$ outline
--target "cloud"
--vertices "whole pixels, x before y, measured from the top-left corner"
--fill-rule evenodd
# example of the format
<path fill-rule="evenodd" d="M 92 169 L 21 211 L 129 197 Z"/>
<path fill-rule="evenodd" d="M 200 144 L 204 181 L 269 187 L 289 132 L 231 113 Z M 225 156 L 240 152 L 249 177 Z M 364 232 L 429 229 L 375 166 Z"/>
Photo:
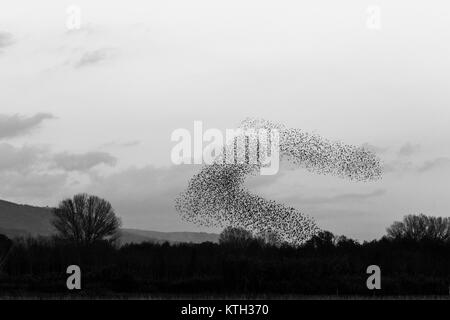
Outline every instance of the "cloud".
<path fill-rule="evenodd" d="M 398 155 L 401 156 L 410 156 L 420 150 L 420 145 L 416 144 L 417 145 L 414 145 L 410 143 L 405 143 L 399 150 Z"/>
<path fill-rule="evenodd" d="M 57 173 L 33 172 L 29 173 L 13 172 L 0 172 L 0 177 L 1 181 L 7 181 L 7 183 L 0 184 L 0 193 L 3 198 L 9 198 L 20 199 L 24 202 L 29 203 L 31 199 L 36 199 L 41 200 L 44 198 L 48 198 L 52 197 L 57 193 L 64 189 L 67 181 L 68 176 L 67 173 Z"/>
<path fill-rule="evenodd" d="M 288 169 L 284 168 L 281 168 L 281 169 L 277 174 L 273 175 L 256 175 L 247 177 L 245 182 L 245 186 L 251 190 L 254 190 L 261 187 L 269 187 L 278 181 L 286 174 Z"/>
<path fill-rule="evenodd" d="M 131 147 L 136 146 L 140 144 L 140 141 L 136 140 L 132 140 L 134 141 L 128 141 L 121 143 L 117 144 L 120 146 L 125 147 Z"/>
<path fill-rule="evenodd" d="M 148 166 L 140 168 L 129 168 L 113 174 L 105 176 L 93 175 L 91 183 L 78 190 L 95 194 L 108 200 L 112 203 L 117 213 L 123 220 L 125 225 L 129 227 L 137 227 L 142 229 L 176 230 L 197 230 L 198 226 L 184 222 L 174 207 L 174 201 L 179 194 L 184 191 L 193 175 L 199 172 L 200 167 L 192 165 L 179 165 L 181 166 L 161 167 Z M 330 203 L 364 201 L 364 200 L 381 196 L 387 192 L 383 189 L 379 189 L 372 192 L 364 193 L 344 193 L 329 197 L 319 197 L 304 199 L 299 198 L 297 194 L 291 198 L 297 203 Z M 253 186 L 259 186 L 259 183 L 249 183 Z"/>
<path fill-rule="evenodd" d="M 59 191 L 64 190 L 68 177 L 67 173 L 54 173 L 48 170 L 48 162 L 50 155 L 49 150 L 46 148 L 31 146 L 16 147 L 7 143 L 0 143 L 0 181 L 3 181 L 0 185 L 0 194 L 2 198 L 11 198 L 29 203 L 32 200 L 43 200 L 55 196 Z"/>
<path fill-rule="evenodd" d="M 147 166 L 140 168 L 132 167 L 107 176 L 92 176 L 92 180 L 91 184 L 79 190 L 89 192 L 105 198 L 111 202 L 115 208 L 118 215 L 122 217 L 125 225 L 129 227 L 136 227 L 144 229 L 177 230 L 183 230 L 191 228 L 193 231 L 197 228 L 193 225 L 186 225 L 175 210 L 174 203 L 175 198 L 186 188 L 189 180 L 193 175 L 199 171 L 199 167 L 194 165 L 182 165 L 178 166 L 162 167 Z"/>
<path fill-rule="evenodd" d="M 0 32 L 0 49 L 2 49 L 12 45 L 14 42 L 13 36 L 9 33 L 5 32 Z"/>
<path fill-rule="evenodd" d="M 32 146 L 24 145 L 26 146 L 17 147 L 8 143 L 0 143 L 0 182 L 0 196 L 3 198 L 11 198 L 20 200 L 23 202 L 28 202 L 32 199 L 36 200 L 40 203 L 48 204 L 48 200 L 52 202 L 69 192 L 71 194 L 73 190 L 73 186 L 78 187 L 83 187 L 83 184 L 75 184 L 78 172 L 86 171 L 100 164 L 104 164 L 112 166 L 116 164 L 116 158 L 107 153 L 101 152 L 91 152 L 83 154 L 77 154 L 63 153 L 53 154 L 48 147 Z M 88 184 L 89 182 L 89 177 L 85 177 Z M 63 173 L 58 169 L 64 169 Z"/>
<path fill-rule="evenodd" d="M 426 172 L 437 169 L 441 168 L 445 168 L 450 167 L 450 158 L 444 157 L 440 157 L 433 160 L 427 161 L 421 166 L 418 169 L 419 172 Z"/>
<path fill-rule="evenodd" d="M 114 147 L 123 148 L 134 147 L 140 145 L 141 142 L 138 140 L 131 140 L 129 141 L 122 141 L 124 142 L 112 141 L 104 144 L 99 148 L 116 148 Z"/>
<path fill-rule="evenodd" d="M 361 145 L 361 147 L 372 152 L 376 154 L 380 154 L 385 153 L 388 149 L 389 148 L 385 148 L 373 145 L 368 143 L 365 143 Z"/>
<path fill-rule="evenodd" d="M 0 138 L 6 138 L 13 137 L 21 135 L 28 133 L 33 129 L 39 126 L 44 120 L 48 119 L 52 119 L 55 117 L 48 113 L 39 113 L 35 115 L 30 117 L 18 115 L 0 115 Z"/>
<path fill-rule="evenodd" d="M 68 173 L 55 173 L 48 170 L 49 159 L 51 155 L 50 151 L 46 148 L 26 145 L 19 147 L 14 146 L 8 143 L 0 143 L 0 182 L 0 195 L 2 199 L 9 198 L 29 204 L 31 200 L 47 200 L 55 195 L 59 192 L 64 189 L 68 177 Z"/>
<path fill-rule="evenodd" d="M 351 202 L 364 200 L 372 198 L 381 196 L 387 193 L 385 189 L 379 189 L 369 193 L 348 193 L 340 194 L 328 197 L 315 197 L 299 199 L 302 204 L 323 204 L 328 203 L 347 202 Z"/>
<path fill-rule="evenodd" d="M 26 171 L 38 163 L 39 159 L 44 155 L 46 151 L 40 148 L 34 147 L 25 146 L 20 148 L 13 146 L 7 143 L 0 143 L 0 172 Z"/>
<path fill-rule="evenodd" d="M 436 169 L 440 169 L 450 167 L 450 158 L 446 157 L 439 157 L 434 159 L 426 161 L 421 164 L 414 163 L 410 161 L 396 160 L 385 163 L 383 167 L 383 173 L 398 173 L 400 174 L 405 173 L 413 173 L 415 174 L 420 173 L 429 172 Z"/>
<path fill-rule="evenodd" d="M 96 50 L 93 51 L 85 52 L 81 57 L 75 64 L 75 68 L 80 68 L 97 64 L 107 59 L 111 56 L 111 49 L 105 48 Z"/>
<path fill-rule="evenodd" d="M 410 161 L 404 161 L 394 160 L 383 164 L 383 171 L 385 174 L 388 173 L 404 173 L 414 171 L 416 170 L 415 165 Z"/>
<path fill-rule="evenodd" d="M 90 152 L 82 154 L 73 154 L 65 152 L 63 153 L 57 154 L 53 157 L 54 167 L 68 171 L 81 171 L 79 172 L 87 171 L 98 165 L 103 164 L 111 166 L 115 166 L 117 162 L 117 158 L 105 152 Z"/>

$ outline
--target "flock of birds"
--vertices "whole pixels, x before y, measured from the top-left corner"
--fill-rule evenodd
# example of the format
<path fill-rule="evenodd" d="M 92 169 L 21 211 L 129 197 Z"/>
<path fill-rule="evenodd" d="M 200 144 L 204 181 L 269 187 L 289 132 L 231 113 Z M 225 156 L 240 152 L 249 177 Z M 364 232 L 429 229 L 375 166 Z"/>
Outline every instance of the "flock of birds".
<path fill-rule="evenodd" d="M 287 206 L 251 193 L 244 185 L 245 178 L 250 175 L 255 175 L 265 162 L 266 154 L 258 154 L 258 161 L 254 163 L 224 163 L 224 156 L 230 148 L 237 152 L 236 141 L 241 137 L 237 137 L 225 147 L 223 154 L 217 156 L 217 161 L 211 165 L 204 166 L 198 174 L 191 178 L 186 189 L 176 200 L 176 208 L 185 220 L 203 226 L 209 226 L 221 227 L 232 226 L 244 228 L 255 233 L 275 232 L 281 240 L 295 245 L 303 243 L 318 233 L 320 229 L 312 218 L 292 207 Z M 263 150 L 262 146 L 266 147 L 272 142 L 258 140 L 256 144 L 247 143 L 253 138 L 247 134 L 253 130 L 266 130 L 270 132 L 277 129 L 279 136 L 279 150 L 280 160 L 287 161 L 296 168 L 304 168 L 311 172 L 341 177 L 356 181 L 371 181 L 381 178 L 382 173 L 380 161 L 376 155 L 367 149 L 336 142 L 332 142 L 317 135 L 306 133 L 298 129 L 285 128 L 283 125 L 260 119 L 245 119 L 240 126 L 247 139 L 245 160 L 251 152 Z M 251 150 L 252 146 L 257 150 Z"/>

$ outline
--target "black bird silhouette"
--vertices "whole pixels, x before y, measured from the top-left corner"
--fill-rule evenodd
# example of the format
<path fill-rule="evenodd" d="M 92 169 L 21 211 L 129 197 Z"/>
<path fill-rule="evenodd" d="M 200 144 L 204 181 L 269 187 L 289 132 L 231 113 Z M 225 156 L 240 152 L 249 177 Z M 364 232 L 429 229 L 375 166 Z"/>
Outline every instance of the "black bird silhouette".
<path fill-rule="evenodd" d="M 204 226 L 224 227 L 229 225 L 242 227 L 254 232 L 262 232 L 269 231 L 278 233 L 281 239 L 292 244 L 301 244 L 317 234 L 320 230 L 312 218 L 291 207 L 265 199 L 248 191 L 244 185 L 245 178 L 249 175 L 256 174 L 262 165 L 263 156 L 258 154 L 258 163 L 224 163 L 224 156 L 229 148 L 236 149 L 236 142 L 240 137 L 236 137 L 234 141 L 225 147 L 223 154 L 218 156 L 215 163 L 204 167 L 189 182 L 188 187 L 176 200 L 176 208 L 185 220 Z M 332 142 L 317 135 L 306 133 L 298 129 L 287 129 L 282 125 L 265 120 L 248 118 L 241 123 L 240 127 L 248 133 L 250 129 L 272 131 L 276 129 L 279 133 L 279 151 L 281 159 L 289 162 L 296 168 L 304 168 L 314 173 L 332 175 L 357 181 L 369 181 L 381 178 L 382 174 L 380 161 L 374 153 L 362 147 L 357 147 L 337 142 Z M 245 150 L 247 161 L 249 152 L 255 152 L 247 142 Z M 252 147 L 259 151 L 261 141 Z M 250 136 L 246 139 L 256 138 Z"/>

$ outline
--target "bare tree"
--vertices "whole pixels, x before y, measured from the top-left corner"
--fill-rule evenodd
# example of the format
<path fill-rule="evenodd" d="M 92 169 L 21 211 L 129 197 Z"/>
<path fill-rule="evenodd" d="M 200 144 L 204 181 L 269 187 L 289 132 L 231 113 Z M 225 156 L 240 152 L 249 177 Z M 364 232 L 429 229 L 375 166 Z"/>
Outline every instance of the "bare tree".
<path fill-rule="evenodd" d="M 305 243 L 306 248 L 307 247 L 311 247 L 316 249 L 320 248 L 321 249 L 327 249 L 334 247 L 336 240 L 336 238 L 333 233 L 330 232 L 325 230 L 321 230 L 318 234 L 314 236 Z"/>
<path fill-rule="evenodd" d="M 65 199 L 59 204 L 58 208 L 54 209 L 54 218 L 52 223 L 58 232 L 58 236 L 63 239 L 80 244 L 90 244 L 100 240 L 117 240 L 119 228 L 121 224 L 120 220 L 116 215 L 110 203 L 105 200 L 95 196 L 84 194 L 79 194 L 70 199 Z"/>
<path fill-rule="evenodd" d="M 387 237 L 393 239 L 402 239 L 418 241 L 424 240 L 441 241 L 447 242 L 450 241 L 450 218 L 427 216 L 423 214 L 418 215 L 406 215 L 401 222 L 394 222 L 387 230 Z"/>
<path fill-rule="evenodd" d="M 271 229 L 266 229 L 268 230 L 263 230 L 257 233 L 256 238 L 264 244 L 272 246 L 275 246 L 280 247 L 283 243 L 283 241 L 279 234 L 275 231 Z"/>
<path fill-rule="evenodd" d="M 252 233 L 248 231 L 243 228 L 237 227 L 235 227 L 227 226 L 221 233 L 219 237 L 219 243 L 224 244 L 230 244 L 241 245 L 245 244 L 249 242 L 253 239 L 253 237 Z"/>

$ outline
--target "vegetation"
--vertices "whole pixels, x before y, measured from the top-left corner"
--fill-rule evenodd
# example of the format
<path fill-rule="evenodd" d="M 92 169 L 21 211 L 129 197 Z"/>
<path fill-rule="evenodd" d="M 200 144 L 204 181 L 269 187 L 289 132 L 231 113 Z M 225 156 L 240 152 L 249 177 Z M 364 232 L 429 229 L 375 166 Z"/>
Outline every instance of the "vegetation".
<path fill-rule="evenodd" d="M 98 197 L 85 194 L 79 194 L 70 199 L 64 199 L 54 211 L 54 219 L 52 223 L 58 233 L 58 237 L 69 242 L 80 244 L 91 244 L 104 239 L 115 240 L 118 236 L 118 232 L 121 222 L 116 216 L 111 204 L 107 201 Z"/>
<path fill-rule="evenodd" d="M 12 241 L 5 236 L 0 234 L 0 270 L 1 272 L 1 268 L 8 255 L 12 245 Z"/>
<path fill-rule="evenodd" d="M 433 241 L 450 242 L 450 218 L 436 217 L 426 216 L 421 214 L 419 215 L 411 215 L 405 216 L 402 222 L 396 222 L 389 228 L 387 230 L 388 237 L 392 239 L 398 239 L 418 241 Z"/>
<path fill-rule="evenodd" d="M 253 237 L 252 233 L 242 228 L 229 226 L 224 229 L 221 233 L 219 239 L 219 243 L 226 245 L 238 245 L 243 246 L 247 245 L 250 241 L 253 241 Z"/>
<path fill-rule="evenodd" d="M 450 281 L 450 252 L 449 219 L 416 215 L 410 215 L 388 227 L 386 236 L 379 240 L 361 243 L 343 236 L 338 237 L 327 231 L 321 232 L 300 246 L 292 246 L 282 242 L 276 232 L 268 231 L 255 235 L 242 228 L 227 227 L 220 235 L 219 243 L 186 244 L 146 243 L 117 246 L 113 240 L 117 238 L 120 222 L 109 203 L 97 197 L 80 194 L 71 199 L 64 200 L 54 212 L 53 224 L 58 234 L 52 237 L 8 239 L 0 234 L 0 287 L 3 295 L 63 294 L 68 292 L 66 286 L 66 268 L 70 265 L 79 265 L 82 271 L 82 295 L 115 296 L 123 294 L 146 295 L 182 294 L 209 295 L 332 295 L 449 295 Z M 366 289 L 367 266 L 374 264 L 380 266 L 382 274 L 382 290 L 374 292 Z"/>
<path fill-rule="evenodd" d="M 213 294 L 231 295 L 254 294 L 321 295 L 444 295 L 449 293 L 450 277 L 450 243 L 441 237 L 404 237 L 410 232 L 393 234 L 376 241 L 361 243 L 344 237 L 337 237 L 329 232 L 323 232 L 301 246 L 295 247 L 284 244 L 271 244 L 252 237 L 241 229 L 236 230 L 229 228 L 222 233 L 220 243 L 186 244 L 159 244 L 151 243 L 133 244 L 117 247 L 109 241 L 101 240 L 81 245 L 77 242 L 62 241 L 58 238 L 16 239 L 0 276 L 0 286 L 4 294 L 32 293 L 66 293 L 66 267 L 73 264 L 80 265 L 82 273 L 83 294 L 105 296 L 119 294 Z M 367 265 L 378 264 L 382 272 L 382 290 L 376 292 L 370 291 L 366 288 Z"/>

